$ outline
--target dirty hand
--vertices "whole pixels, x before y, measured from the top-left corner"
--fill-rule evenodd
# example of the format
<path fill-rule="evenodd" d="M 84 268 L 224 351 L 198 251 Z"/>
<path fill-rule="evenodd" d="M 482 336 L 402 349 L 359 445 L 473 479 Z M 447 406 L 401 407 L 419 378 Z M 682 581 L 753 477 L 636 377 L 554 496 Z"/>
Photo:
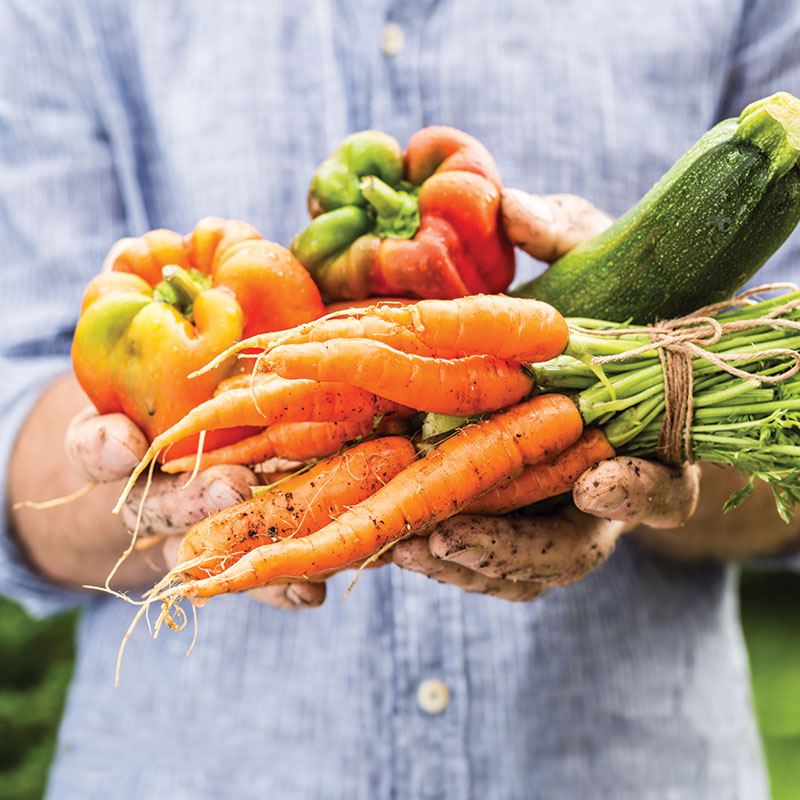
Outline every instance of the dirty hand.
<path fill-rule="evenodd" d="M 472 592 L 484 593 L 508 600 L 525 601 L 540 596 L 548 586 L 564 586 L 578 581 L 606 561 L 613 551 L 619 535 L 639 524 L 660 528 L 680 526 L 690 517 L 696 507 L 699 487 L 699 472 L 695 465 L 679 470 L 641 459 L 617 458 L 603 462 L 580 477 L 573 491 L 575 506 L 549 516 L 456 516 L 440 524 L 430 536 L 410 539 L 397 544 L 393 551 L 394 562 L 400 566 Z"/>
<path fill-rule="evenodd" d="M 220 465 L 199 471 L 192 482 L 184 488 L 191 473 L 168 474 L 155 472 L 143 506 L 144 481 L 139 482 L 128 497 L 121 511 L 121 520 L 130 531 L 135 528 L 141 504 L 140 536 L 158 537 L 168 566 L 175 566 L 181 536 L 196 522 L 211 514 L 251 497 L 251 487 L 259 482 L 248 467 L 236 465 Z M 120 413 L 99 415 L 89 406 L 71 420 L 65 436 L 65 444 L 70 461 L 90 480 L 103 483 L 127 477 L 146 452 L 148 443 L 142 431 L 126 416 Z M 264 587 L 251 593 L 258 600 L 284 608 L 298 608 L 320 604 L 324 598 L 324 584 Z"/>
<path fill-rule="evenodd" d="M 758 482 L 751 498 L 732 515 L 724 516 L 723 503 L 744 481 L 733 469 L 691 466 L 677 470 L 654 462 L 624 457 L 603 461 L 580 477 L 573 490 L 574 507 L 547 517 L 456 516 L 439 525 L 429 536 L 408 539 L 393 548 L 394 563 L 470 591 L 485 593 L 511 600 L 530 600 L 549 587 L 575 583 L 608 559 L 620 534 L 636 528 L 634 535 L 642 544 L 668 557 L 686 560 L 698 559 L 739 560 L 774 554 L 800 543 L 800 525 L 785 525 L 778 515 L 768 486 Z M 502 197 L 503 224 L 510 240 L 535 258 L 552 263 L 576 245 L 608 228 L 613 219 L 576 195 L 531 195 L 517 189 L 506 189 Z M 697 507 L 701 473 L 703 477 L 703 502 Z"/>
<path fill-rule="evenodd" d="M 590 474 L 579 480 L 575 493 L 576 507 L 548 517 L 500 516 L 456 516 L 439 525 L 431 535 L 405 540 L 392 549 L 395 564 L 471 591 L 484 593 L 510 600 L 529 600 L 541 594 L 547 586 L 565 585 L 577 581 L 608 558 L 620 533 L 637 522 L 655 525 L 679 524 L 691 514 L 697 499 L 697 470 L 674 471 L 650 462 L 616 458 L 607 463 L 617 478 L 613 486 L 593 480 Z M 501 206 L 504 229 L 511 242 L 537 259 L 551 263 L 583 241 L 605 230 L 613 219 L 581 197 L 566 194 L 532 195 L 515 188 L 503 191 Z"/>

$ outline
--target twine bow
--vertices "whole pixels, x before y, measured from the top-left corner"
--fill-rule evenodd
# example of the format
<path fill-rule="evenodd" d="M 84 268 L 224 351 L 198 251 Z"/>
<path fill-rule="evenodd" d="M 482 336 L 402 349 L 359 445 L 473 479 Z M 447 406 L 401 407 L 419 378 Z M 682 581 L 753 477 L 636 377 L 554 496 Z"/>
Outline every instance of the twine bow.
<path fill-rule="evenodd" d="M 596 330 L 570 325 L 570 330 L 595 336 L 618 336 L 622 334 L 648 335 L 652 342 L 618 354 L 594 357 L 590 363 L 597 365 L 626 359 L 657 350 L 664 374 L 665 411 L 658 441 L 659 460 L 676 465 L 692 460 L 690 432 L 693 414 L 693 357 L 702 358 L 733 376 L 748 380 L 754 379 L 762 383 L 777 384 L 800 372 L 800 353 L 789 348 L 774 348 L 745 353 L 717 353 L 707 349 L 720 341 L 723 335 L 765 326 L 800 329 L 800 321 L 782 318 L 783 314 L 800 307 L 800 298 L 793 299 L 757 318 L 722 322 L 715 317 L 724 310 L 757 304 L 752 295 L 782 289 L 797 292 L 799 287 L 790 283 L 775 283 L 752 288 L 729 300 L 705 306 L 685 316 L 643 327 Z M 787 355 L 794 363 L 784 371 L 775 375 L 763 375 L 738 368 L 730 362 L 755 361 Z"/>

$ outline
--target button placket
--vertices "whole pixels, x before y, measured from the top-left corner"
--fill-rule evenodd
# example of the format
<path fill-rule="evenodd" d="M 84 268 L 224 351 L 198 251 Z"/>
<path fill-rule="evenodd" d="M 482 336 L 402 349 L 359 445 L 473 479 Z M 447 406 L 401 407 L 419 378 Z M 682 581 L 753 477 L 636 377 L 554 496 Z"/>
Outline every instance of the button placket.
<path fill-rule="evenodd" d="M 440 586 L 400 570 L 391 575 L 394 616 L 393 635 L 396 700 L 394 719 L 394 737 L 393 788 L 398 797 L 440 797 L 454 788 L 453 796 L 467 796 L 468 775 L 462 764 L 465 715 L 463 648 L 460 591 L 454 587 Z M 374 76 L 371 127 L 392 133 L 404 147 L 411 134 L 424 126 L 422 93 L 420 79 L 423 35 L 436 5 L 435 0 L 423 0 L 415 3 L 393 3 L 380 32 L 380 40 L 372 45 L 382 67 Z"/>

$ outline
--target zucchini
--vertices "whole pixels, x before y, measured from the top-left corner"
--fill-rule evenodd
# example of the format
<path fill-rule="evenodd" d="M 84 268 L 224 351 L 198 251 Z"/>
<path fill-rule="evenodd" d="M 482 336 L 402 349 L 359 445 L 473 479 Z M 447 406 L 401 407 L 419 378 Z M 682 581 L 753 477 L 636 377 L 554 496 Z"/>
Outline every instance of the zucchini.
<path fill-rule="evenodd" d="M 629 320 L 641 324 L 682 315 L 704 305 L 727 299 L 740 289 L 792 232 L 800 219 L 800 100 L 787 93 L 779 93 L 747 106 L 738 119 L 724 120 L 705 134 L 636 204 L 603 233 L 571 250 L 537 278 L 511 291 L 512 295 L 547 301 L 567 316 L 590 317 L 620 322 Z"/>

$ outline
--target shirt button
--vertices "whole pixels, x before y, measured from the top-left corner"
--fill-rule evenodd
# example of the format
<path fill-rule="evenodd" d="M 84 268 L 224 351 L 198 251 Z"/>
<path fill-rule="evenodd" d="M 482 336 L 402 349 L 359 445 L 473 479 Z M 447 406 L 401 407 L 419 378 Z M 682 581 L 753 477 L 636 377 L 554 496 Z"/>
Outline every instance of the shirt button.
<path fill-rule="evenodd" d="M 426 713 L 432 715 L 442 713 L 450 702 L 450 691 L 446 684 L 440 679 L 426 679 L 419 685 L 417 693 L 417 702 L 420 708 Z"/>
<path fill-rule="evenodd" d="M 381 41 L 380 45 L 382 53 L 386 56 L 390 57 L 398 55 L 404 49 L 405 37 L 402 27 L 394 23 L 388 23 L 384 25 L 381 34 Z"/>

